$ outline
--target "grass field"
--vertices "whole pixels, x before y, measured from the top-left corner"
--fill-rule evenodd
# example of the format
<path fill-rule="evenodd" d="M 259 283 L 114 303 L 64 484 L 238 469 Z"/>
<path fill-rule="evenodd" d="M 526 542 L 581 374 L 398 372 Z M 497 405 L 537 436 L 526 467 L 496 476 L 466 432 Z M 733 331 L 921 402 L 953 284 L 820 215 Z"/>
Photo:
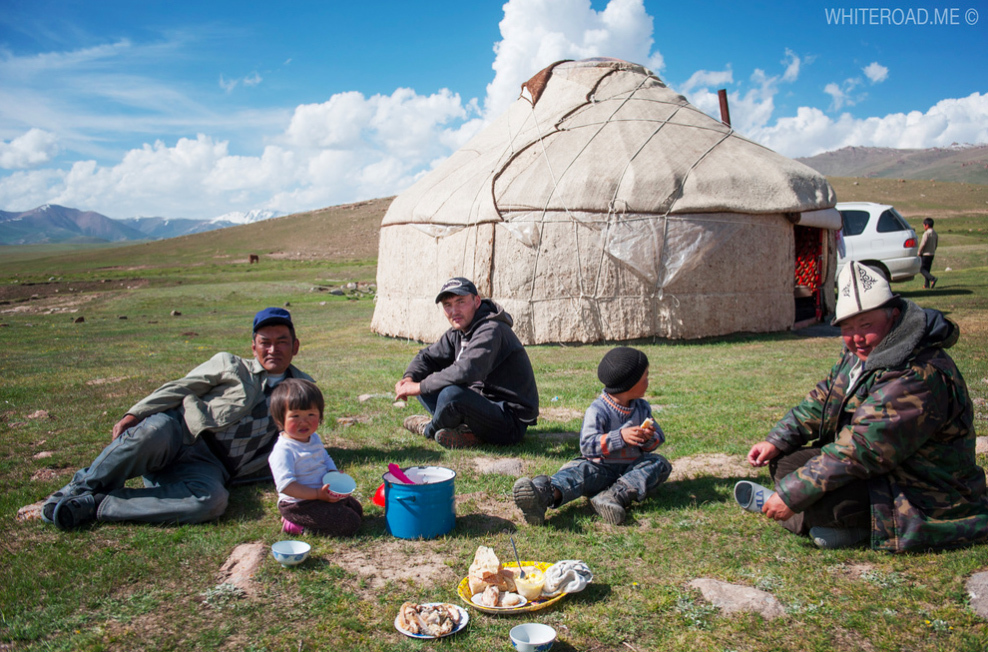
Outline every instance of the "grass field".
<path fill-rule="evenodd" d="M 827 372 L 840 350 L 839 338 L 793 334 L 739 335 L 702 341 L 641 343 L 651 362 L 650 400 L 669 441 L 661 450 L 682 473 L 634 511 L 622 528 L 603 525 L 582 499 L 552 513 L 546 528 L 527 527 L 509 498 L 514 475 L 481 472 L 475 458 L 519 458 L 526 474 L 551 473 L 576 454 L 581 414 L 599 390 L 594 368 L 608 346 L 536 346 L 529 349 L 539 384 L 543 416 L 521 447 L 447 452 L 402 430 L 401 419 L 421 408 L 395 408 L 387 398 L 357 399 L 360 394 L 388 394 L 419 344 L 371 334 L 372 295 L 333 296 L 326 289 L 374 281 L 374 214 L 388 203 L 325 212 L 329 228 L 285 246 L 277 234 L 296 231 L 292 217 L 274 220 L 263 233 L 253 225 L 184 240 L 71 252 L 35 249 L 6 252 L 0 262 L 0 389 L 2 565 L 0 569 L 0 650 L 267 650 L 510 650 L 507 631 L 523 619 L 551 624 L 561 635 L 553 650 L 854 651 L 858 650 L 969 651 L 988 649 L 988 625 L 970 611 L 964 585 L 970 574 L 988 569 L 988 547 L 931 554 L 891 556 L 865 550 L 825 551 L 734 505 L 730 489 L 743 476 L 767 480 L 767 471 L 750 471 L 736 461 Z M 303 346 L 296 363 L 318 380 L 329 406 L 322 434 L 339 466 L 355 477 L 367 511 L 363 529 L 353 541 L 302 537 L 313 545 L 312 557 L 300 567 L 283 570 L 269 556 L 255 577 L 257 592 L 249 598 L 227 598 L 216 590 L 219 569 L 237 544 L 282 539 L 272 487 L 237 487 L 227 514 L 212 524 L 167 527 L 108 523 L 66 534 L 35 521 L 16 521 L 16 511 L 56 490 L 108 443 L 111 425 L 138 399 L 222 349 L 249 356 L 249 319 L 259 307 L 288 303 Z M 504 560 L 510 558 L 510 536 L 525 560 L 583 559 L 596 573 L 590 588 L 528 618 L 496 617 L 472 611 L 468 629 L 440 642 L 413 641 L 394 631 L 393 618 L 403 600 L 460 602 L 455 592 L 479 545 L 491 545 Z M 977 430 L 988 435 L 988 223 L 985 209 L 966 207 L 937 220 L 942 243 L 933 270 L 942 279 L 934 291 L 923 291 L 921 278 L 895 286 L 903 296 L 944 311 L 962 326 L 962 339 L 952 352 L 977 402 Z M 457 528 L 433 541 L 397 541 L 385 531 L 383 512 L 369 500 L 389 462 L 401 465 L 434 464 L 456 469 Z M 700 576 L 768 590 L 786 609 L 783 619 L 770 623 L 755 615 L 724 616 L 686 585 Z M 244 263 L 253 250 L 264 253 L 260 266 Z M 904 211 L 915 228 L 924 215 Z M 334 245 L 352 227 L 359 235 Z"/>

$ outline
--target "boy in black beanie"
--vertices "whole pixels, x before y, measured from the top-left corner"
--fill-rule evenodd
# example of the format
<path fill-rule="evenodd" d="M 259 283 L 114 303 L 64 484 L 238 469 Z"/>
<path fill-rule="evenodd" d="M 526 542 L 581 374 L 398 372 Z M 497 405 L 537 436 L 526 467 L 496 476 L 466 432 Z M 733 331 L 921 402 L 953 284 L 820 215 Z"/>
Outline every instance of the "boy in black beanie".
<path fill-rule="evenodd" d="M 580 439 L 581 457 L 567 463 L 552 477 L 541 475 L 531 479 L 526 477 L 519 478 L 513 486 L 513 498 L 529 524 L 543 525 L 547 507 L 557 508 L 581 496 L 590 497 L 594 510 L 608 523 L 618 525 L 624 522 L 627 509 L 634 500 L 641 501 L 669 476 L 672 466 L 663 456 L 651 452 L 665 441 L 664 433 L 653 420 L 649 403 L 642 398 L 648 387 L 648 358 L 642 351 L 628 347 L 617 347 L 607 353 L 598 366 L 597 374 L 604 387 L 602 394 L 591 404 L 585 415 Z"/>

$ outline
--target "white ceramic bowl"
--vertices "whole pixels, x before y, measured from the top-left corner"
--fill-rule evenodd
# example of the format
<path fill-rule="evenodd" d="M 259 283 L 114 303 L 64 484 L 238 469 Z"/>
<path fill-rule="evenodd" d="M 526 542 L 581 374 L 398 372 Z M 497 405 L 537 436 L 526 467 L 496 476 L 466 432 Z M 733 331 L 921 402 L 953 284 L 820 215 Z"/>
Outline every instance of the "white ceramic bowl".
<path fill-rule="evenodd" d="M 354 492 L 356 488 L 356 481 L 350 476 L 338 471 L 330 471 L 323 476 L 323 483 L 330 486 L 330 493 L 337 498 L 345 498 Z"/>
<path fill-rule="evenodd" d="M 311 548 L 309 544 L 302 541 L 292 540 L 286 540 L 277 542 L 271 546 L 273 556 L 278 562 L 284 566 L 293 566 L 302 563 L 309 555 Z"/>
<path fill-rule="evenodd" d="M 512 644 L 518 652 L 545 652 L 551 648 L 556 639 L 556 631 L 550 626 L 537 623 L 525 623 L 512 628 L 509 633 Z"/>

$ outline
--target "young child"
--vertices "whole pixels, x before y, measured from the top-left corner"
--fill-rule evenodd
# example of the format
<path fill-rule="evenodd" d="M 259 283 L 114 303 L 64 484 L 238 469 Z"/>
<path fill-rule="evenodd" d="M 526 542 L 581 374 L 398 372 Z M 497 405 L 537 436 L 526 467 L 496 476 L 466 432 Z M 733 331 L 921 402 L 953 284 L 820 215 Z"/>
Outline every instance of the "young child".
<path fill-rule="evenodd" d="M 282 430 L 269 457 L 269 463 L 279 495 L 278 507 L 286 534 L 298 535 L 307 530 L 323 535 L 340 537 L 353 535 L 359 527 L 363 511 L 359 502 L 352 497 L 336 498 L 329 493 L 329 486 L 322 483 L 323 474 L 338 468 L 325 449 L 316 431 L 323 418 L 324 400 L 320 390 L 310 381 L 290 378 L 283 381 L 273 390 L 270 400 L 270 414 Z"/>
<path fill-rule="evenodd" d="M 592 403 L 585 414 L 580 441 L 581 457 L 567 463 L 552 477 L 540 475 L 532 479 L 521 477 L 513 485 L 513 498 L 529 524 L 543 525 L 547 507 L 557 508 L 581 496 L 591 497 L 591 506 L 608 523 L 618 525 L 624 522 L 627 508 L 636 500 L 640 502 L 670 475 L 672 466 L 662 455 L 650 453 L 665 441 L 664 433 L 651 419 L 650 404 L 642 398 L 648 387 L 648 358 L 643 352 L 629 347 L 617 347 L 606 353 L 598 367 L 597 374 L 604 387 L 602 394 Z"/>

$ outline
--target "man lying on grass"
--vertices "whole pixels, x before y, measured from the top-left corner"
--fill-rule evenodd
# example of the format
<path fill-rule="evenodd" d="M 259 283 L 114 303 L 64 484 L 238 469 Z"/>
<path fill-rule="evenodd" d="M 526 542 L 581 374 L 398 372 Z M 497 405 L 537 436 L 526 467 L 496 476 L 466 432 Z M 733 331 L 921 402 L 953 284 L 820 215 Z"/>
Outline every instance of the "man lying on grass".
<path fill-rule="evenodd" d="M 268 457 L 279 430 L 269 414 L 268 401 L 272 389 L 286 377 L 312 379 L 290 364 L 300 348 L 289 312 L 280 308 L 267 308 L 257 313 L 253 321 L 252 360 L 221 352 L 180 379 L 165 384 L 131 408 L 112 430 L 112 441 L 89 467 L 77 471 L 70 483 L 44 501 L 41 518 L 65 531 L 97 521 L 132 521 L 154 523 L 194 523 L 215 519 L 224 513 L 229 498 L 228 483 L 269 474 Z M 143 476 L 145 488 L 124 488 L 127 479 Z"/>
<path fill-rule="evenodd" d="M 893 294 L 882 273 L 853 261 L 839 275 L 835 325 L 839 325 L 846 350 L 829 375 L 760 442 L 752 447 L 747 458 L 754 467 L 768 465 L 776 487 L 775 493 L 747 480 L 737 483 L 734 496 L 744 509 L 762 512 L 792 532 L 810 536 L 821 549 L 863 545 L 870 539 L 872 549 L 896 552 L 959 547 L 988 537 L 988 500 L 985 473 L 976 463 L 972 405 L 964 379 L 945 349 L 957 342 L 960 329 L 937 310 L 925 309 Z"/>

